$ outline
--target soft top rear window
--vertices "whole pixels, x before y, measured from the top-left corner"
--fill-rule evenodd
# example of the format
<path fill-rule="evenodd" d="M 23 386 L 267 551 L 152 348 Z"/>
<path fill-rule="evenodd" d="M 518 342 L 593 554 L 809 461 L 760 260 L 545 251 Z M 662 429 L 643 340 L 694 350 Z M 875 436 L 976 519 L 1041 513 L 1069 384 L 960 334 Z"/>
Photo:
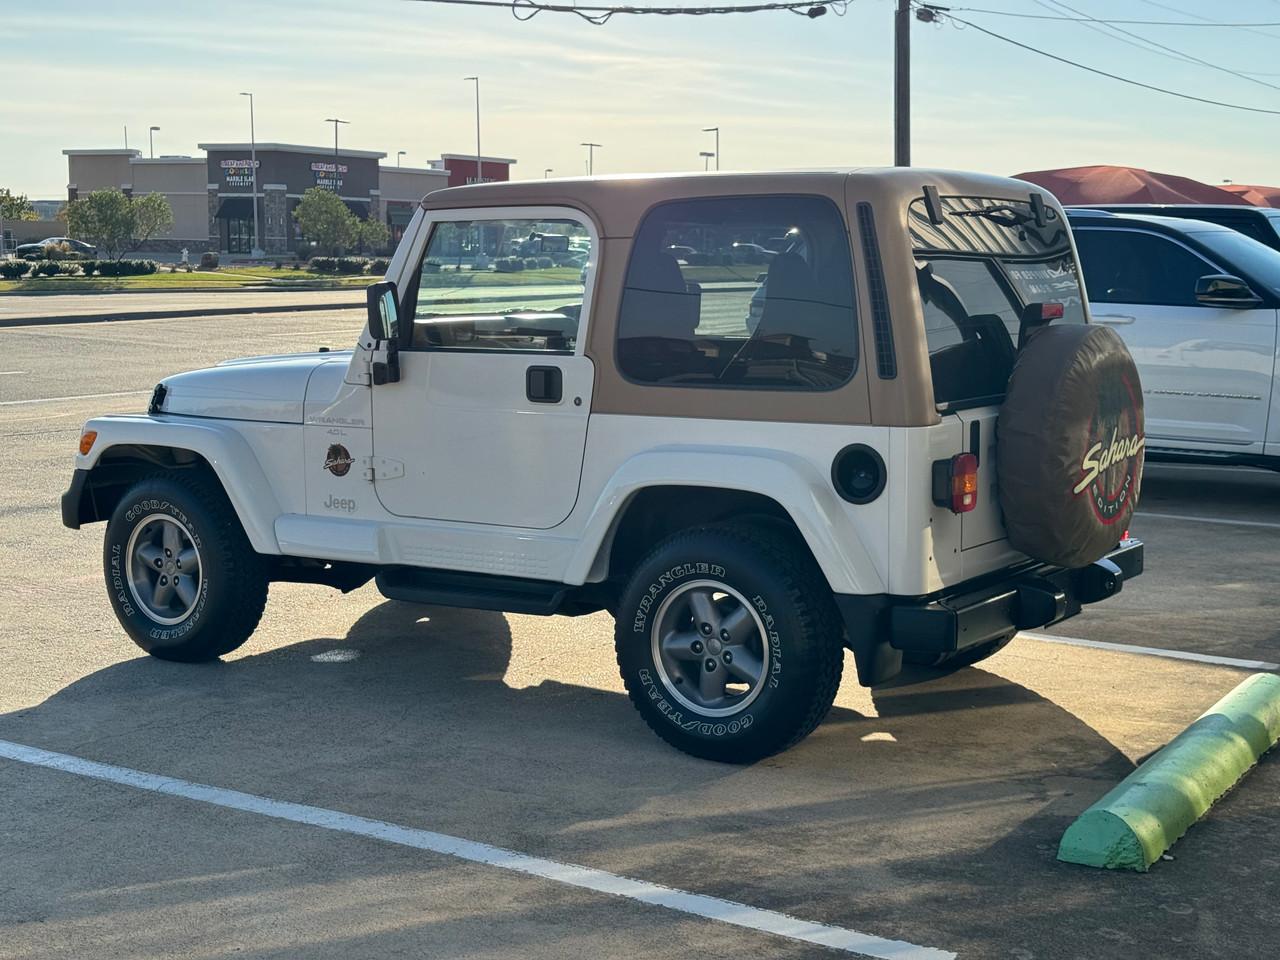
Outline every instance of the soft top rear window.
<path fill-rule="evenodd" d="M 943 411 L 1001 402 L 1022 335 L 1021 324 L 1024 310 L 1031 303 L 1062 303 L 1064 315 L 1058 322 L 1086 322 L 1078 272 L 1066 222 L 1053 208 L 1045 208 L 1046 224 L 1039 227 L 1030 201 L 972 197 L 940 197 L 941 224 L 931 221 L 924 197 L 910 203 L 908 217 L 936 404 Z"/>

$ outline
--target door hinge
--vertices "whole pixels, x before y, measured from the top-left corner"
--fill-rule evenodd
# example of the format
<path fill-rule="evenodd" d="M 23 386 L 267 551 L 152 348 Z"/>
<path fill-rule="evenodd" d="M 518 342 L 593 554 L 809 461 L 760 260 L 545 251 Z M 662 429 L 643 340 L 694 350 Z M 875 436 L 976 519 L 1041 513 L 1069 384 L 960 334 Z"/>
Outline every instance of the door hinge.
<path fill-rule="evenodd" d="M 361 459 L 364 479 L 370 481 L 398 478 L 404 476 L 404 464 L 399 461 L 377 457 L 367 457 Z"/>

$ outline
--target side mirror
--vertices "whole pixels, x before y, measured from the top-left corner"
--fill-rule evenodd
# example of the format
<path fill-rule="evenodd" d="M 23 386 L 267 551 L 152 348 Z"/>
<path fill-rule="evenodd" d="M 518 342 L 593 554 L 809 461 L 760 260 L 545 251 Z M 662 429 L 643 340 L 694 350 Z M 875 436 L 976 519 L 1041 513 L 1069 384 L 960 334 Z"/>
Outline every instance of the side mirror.
<path fill-rule="evenodd" d="M 1228 275 L 1206 275 L 1196 281 L 1195 294 L 1197 302 L 1202 306 L 1244 309 L 1252 308 L 1260 305 L 1263 301 L 1250 288 L 1247 283 L 1239 278 Z"/>
<path fill-rule="evenodd" d="M 368 325 L 371 336 L 380 341 L 398 341 L 400 329 L 397 288 L 393 281 L 380 281 L 367 286 L 367 303 Z"/>

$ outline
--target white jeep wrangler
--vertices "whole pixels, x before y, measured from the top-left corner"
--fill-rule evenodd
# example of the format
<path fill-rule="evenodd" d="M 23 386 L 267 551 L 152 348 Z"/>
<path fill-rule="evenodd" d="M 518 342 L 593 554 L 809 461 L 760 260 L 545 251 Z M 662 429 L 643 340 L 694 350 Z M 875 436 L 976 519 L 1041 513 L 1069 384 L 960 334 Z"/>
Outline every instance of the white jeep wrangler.
<path fill-rule="evenodd" d="M 815 728 L 833 703 L 847 646 L 865 686 L 884 682 L 908 662 L 978 661 L 1017 632 L 1061 621 L 1142 571 L 1142 545 L 1125 533 L 1139 492 L 1143 442 L 1142 392 L 1131 359 L 1113 330 L 1088 324 L 1068 225 L 1057 202 L 1023 181 L 947 172 L 899 169 L 508 182 L 442 190 L 425 197 L 382 281 L 369 287 L 367 326 L 352 351 L 232 361 L 161 381 L 145 415 L 99 417 L 87 423 L 62 517 L 69 527 L 106 519 L 104 566 L 109 596 L 123 627 L 144 651 L 174 661 L 210 660 L 238 648 L 259 623 L 270 581 L 320 582 L 348 591 L 373 579 L 389 599 L 527 613 L 614 613 L 618 664 L 634 705 L 660 737 L 695 756 L 745 763 L 793 745 Z"/>

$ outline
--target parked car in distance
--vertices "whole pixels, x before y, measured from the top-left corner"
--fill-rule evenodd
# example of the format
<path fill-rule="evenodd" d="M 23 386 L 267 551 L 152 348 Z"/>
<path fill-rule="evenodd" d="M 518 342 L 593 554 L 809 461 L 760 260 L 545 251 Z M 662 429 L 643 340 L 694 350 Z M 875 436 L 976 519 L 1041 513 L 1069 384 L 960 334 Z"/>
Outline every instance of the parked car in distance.
<path fill-rule="evenodd" d="M 1111 212 L 1202 220 L 1231 228 L 1280 251 L 1280 208 L 1222 204 L 1115 204 L 1067 206 L 1068 213 L 1089 209 Z"/>
<path fill-rule="evenodd" d="M 1277 319 L 1280 308 L 1280 252 L 1229 228 L 1203 221 L 1097 211 L 1093 208 L 1068 210 L 1094 323 L 1112 326 L 1125 341 L 1138 366 L 1146 409 L 1146 446 L 1148 458 L 1243 464 L 1280 469 L 1280 392 L 1277 388 Z"/>
<path fill-rule="evenodd" d="M 36 242 L 21 244 L 14 248 L 14 252 L 18 257 L 46 256 L 52 248 L 66 245 L 74 253 L 86 257 L 97 257 L 96 247 L 75 239 L 64 237 L 52 237 Z"/>

